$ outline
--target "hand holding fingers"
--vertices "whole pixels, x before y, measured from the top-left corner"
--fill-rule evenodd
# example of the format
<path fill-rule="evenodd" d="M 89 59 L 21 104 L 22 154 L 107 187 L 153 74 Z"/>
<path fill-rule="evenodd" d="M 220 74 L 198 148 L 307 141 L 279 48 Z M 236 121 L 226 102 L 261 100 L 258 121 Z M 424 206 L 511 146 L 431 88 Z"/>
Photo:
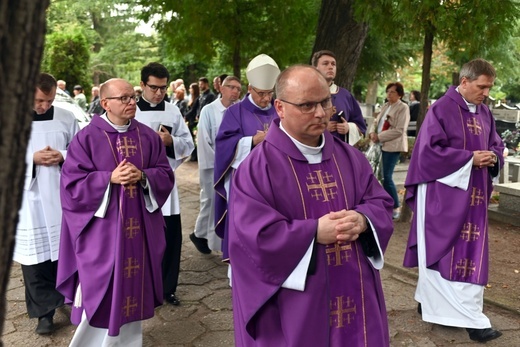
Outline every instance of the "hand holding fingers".
<path fill-rule="evenodd" d="M 349 126 L 347 122 L 342 122 L 344 123 L 338 123 L 337 126 L 337 130 L 339 134 L 343 134 L 343 135 L 348 133 L 349 131 Z"/>
<path fill-rule="evenodd" d="M 367 222 L 365 216 L 353 210 L 346 211 L 345 216 L 339 219 L 339 222 L 336 226 L 336 230 L 338 234 L 337 239 L 339 241 L 352 241 L 358 238 L 361 233 L 367 229 Z"/>

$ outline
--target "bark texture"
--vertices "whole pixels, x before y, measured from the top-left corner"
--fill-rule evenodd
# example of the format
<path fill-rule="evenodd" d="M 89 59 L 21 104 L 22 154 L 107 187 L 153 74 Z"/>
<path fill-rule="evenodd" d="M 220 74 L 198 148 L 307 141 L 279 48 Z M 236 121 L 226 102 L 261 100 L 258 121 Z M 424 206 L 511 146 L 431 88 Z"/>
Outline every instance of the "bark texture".
<path fill-rule="evenodd" d="M 353 4 L 354 0 L 322 0 L 313 52 L 321 50 L 329 50 L 335 53 L 338 68 L 335 83 L 340 86 L 350 91 L 353 83 L 362 49 L 368 32 L 368 24 L 357 22 L 354 17 Z"/>
<path fill-rule="evenodd" d="M 2 336 L 6 314 L 6 289 L 8 284 L 14 244 L 15 231 L 18 220 L 18 211 L 21 205 L 26 164 L 24 159 L 30 132 L 34 99 L 34 83 L 39 73 L 46 25 L 45 21 L 46 9 L 49 4 L 49 0 L 36 1 L 32 0 L 0 0 L 0 91 L 0 156 L 2 163 L 0 167 L 0 306 L 0 336 Z M 0 346 L 4 346 L 1 339 Z"/>

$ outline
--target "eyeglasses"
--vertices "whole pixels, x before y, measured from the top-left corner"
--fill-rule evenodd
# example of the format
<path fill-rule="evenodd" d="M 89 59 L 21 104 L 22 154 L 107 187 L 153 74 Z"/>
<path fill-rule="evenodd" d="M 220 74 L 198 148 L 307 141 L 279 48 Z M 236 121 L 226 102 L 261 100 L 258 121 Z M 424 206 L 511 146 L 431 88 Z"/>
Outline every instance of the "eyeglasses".
<path fill-rule="evenodd" d="M 129 104 L 130 102 L 130 100 L 134 100 L 137 103 L 139 100 L 139 96 L 134 95 L 132 96 L 127 96 L 111 97 L 107 97 L 103 99 L 118 99 L 123 104 Z"/>
<path fill-rule="evenodd" d="M 168 87 L 169 86 L 160 86 L 150 85 L 146 84 L 146 86 L 148 86 L 152 92 L 156 93 L 159 89 L 161 93 L 167 92 L 166 91 Z"/>
<path fill-rule="evenodd" d="M 241 91 L 241 87 L 230 85 L 223 85 L 223 86 L 231 89 L 232 90 Z"/>
<path fill-rule="evenodd" d="M 292 105 L 298 107 L 303 114 L 311 114 L 315 112 L 317 108 L 317 106 L 319 103 L 325 112 L 333 107 L 333 105 L 330 97 L 327 98 L 318 102 L 308 102 L 299 104 L 293 103 L 282 99 L 278 99 L 281 101 Z"/>
<path fill-rule="evenodd" d="M 273 96 L 274 92 L 275 91 L 263 92 L 256 90 L 256 88 L 252 87 L 251 88 L 259 97 L 263 99 L 263 98 L 267 97 L 271 98 Z"/>

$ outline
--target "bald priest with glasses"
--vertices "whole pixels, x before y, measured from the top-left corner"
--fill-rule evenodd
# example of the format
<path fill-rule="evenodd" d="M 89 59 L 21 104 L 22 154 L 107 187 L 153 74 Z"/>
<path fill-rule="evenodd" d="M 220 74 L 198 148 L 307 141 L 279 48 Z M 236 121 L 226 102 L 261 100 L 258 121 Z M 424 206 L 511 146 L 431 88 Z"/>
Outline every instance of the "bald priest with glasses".
<path fill-rule="evenodd" d="M 284 70 L 277 79 L 274 107 L 279 117 L 273 121 L 265 138 L 240 165 L 233 176 L 228 213 L 229 254 L 232 271 L 232 295 L 236 346 L 379 346 L 389 346 L 388 322 L 379 271 L 383 265 L 383 255 L 393 230 L 391 217 L 393 202 L 378 182 L 363 154 L 326 130 L 333 108 L 329 87 L 323 75 L 311 65 L 297 65 Z"/>
<path fill-rule="evenodd" d="M 161 267 L 165 245 L 164 230 L 160 227 L 164 223 L 161 208 L 171 193 L 174 182 L 173 172 L 168 162 L 164 145 L 155 131 L 135 120 L 136 102 L 133 86 L 123 79 L 112 79 L 101 85 L 101 103 L 106 113 L 94 117 L 89 125 L 80 131 L 73 139 L 68 149 L 68 155 L 62 167 L 61 186 L 61 199 L 63 214 L 57 281 L 57 288 L 72 305 L 71 319 L 78 327 L 69 346 L 142 346 L 141 320 L 153 317 L 155 308 L 163 303 Z"/>

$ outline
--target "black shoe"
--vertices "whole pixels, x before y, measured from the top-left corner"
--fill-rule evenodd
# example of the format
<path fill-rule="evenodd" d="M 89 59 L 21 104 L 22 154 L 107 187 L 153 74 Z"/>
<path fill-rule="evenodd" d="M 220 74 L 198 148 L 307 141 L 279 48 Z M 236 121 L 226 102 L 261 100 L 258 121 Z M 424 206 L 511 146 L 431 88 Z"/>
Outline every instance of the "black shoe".
<path fill-rule="evenodd" d="M 197 237 L 193 232 L 189 236 L 190 239 L 195 246 L 198 251 L 203 254 L 211 254 L 211 250 L 208 246 L 208 242 L 207 239 Z"/>
<path fill-rule="evenodd" d="M 471 340 L 481 342 L 486 342 L 497 338 L 501 336 L 503 334 L 499 331 L 491 328 L 479 329 L 474 329 L 466 328 L 467 331 Z"/>
<path fill-rule="evenodd" d="M 45 317 L 40 317 L 38 320 L 38 324 L 35 331 L 37 334 L 44 335 L 51 334 L 54 330 L 53 317 L 51 316 L 43 316 Z"/>
<path fill-rule="evenodd" d="M 172 305 L 173 305 L 177 306 L 181 304 L 180 303 L 179 299 L 177 298 L 175 294 L 171 294 L 169 295 L 164 297 L 164 301 Z"/>
<path fill-rule="evenodd" d="M 417 311 L 421 316 L 422 314 L 422 308 L 421 303 L 418 303 L 417 310 Z"/>

